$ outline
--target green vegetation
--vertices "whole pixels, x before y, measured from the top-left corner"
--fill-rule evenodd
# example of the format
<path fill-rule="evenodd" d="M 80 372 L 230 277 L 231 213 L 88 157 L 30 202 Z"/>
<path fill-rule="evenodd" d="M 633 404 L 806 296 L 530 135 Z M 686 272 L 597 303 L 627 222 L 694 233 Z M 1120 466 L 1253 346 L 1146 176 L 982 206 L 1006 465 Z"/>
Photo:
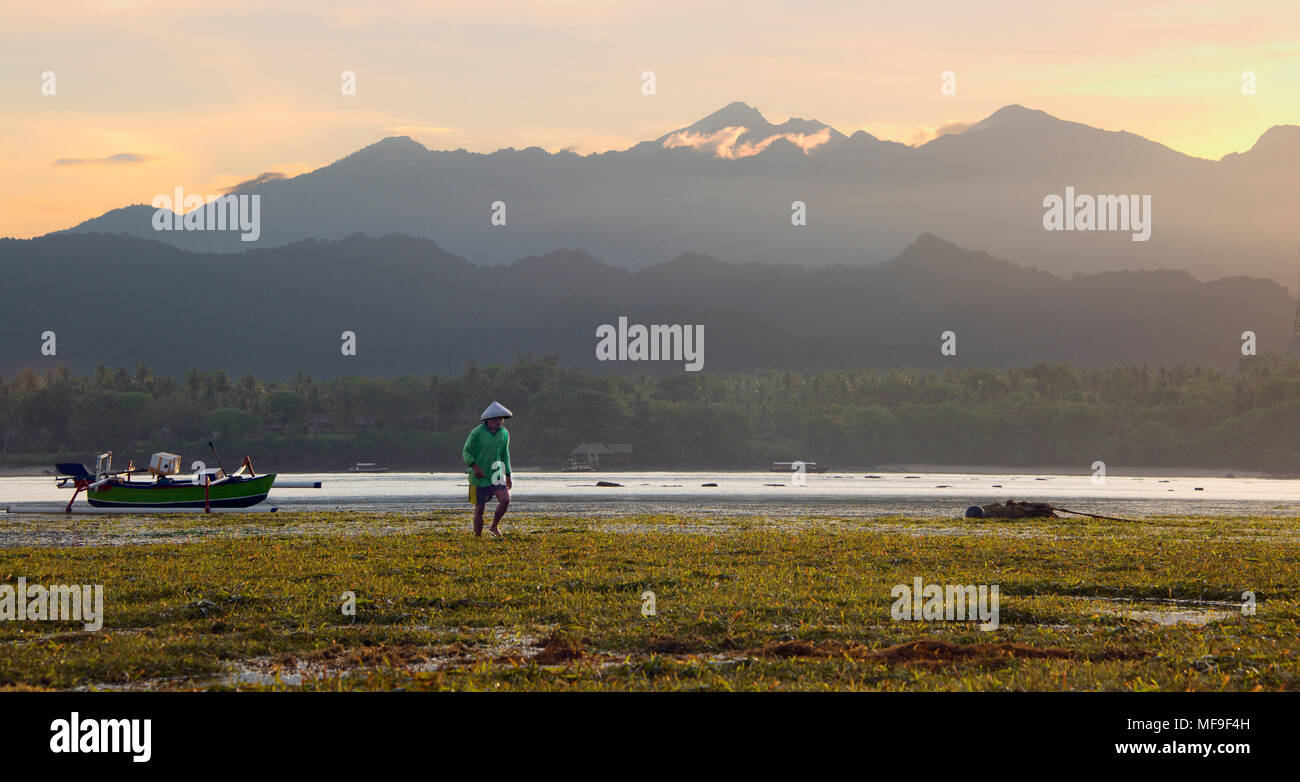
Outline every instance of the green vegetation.
<path fill-rule="evenodd" d="M 99 583 L 105 585 L 106 627 L 90 634 L 72 623 L 0 622 L 0 688 L 149 687 L 153 688 L 662 689 L 931 689 L 1300 690 L 1300 519 L 1156 519 L 1137 524 L 1058 519 L 995 523 L 899 518 L 847 521 L 820 516 L 776 523 L 762 518 L 521 516 L 512 520 L 506 541 L 476 539 L 466 533 L 467 515 L 281 514 L 133 519 L 128 524 L 75 520 L 18 522 L 7 531 L 0 583 Z M 932 584 L 999 584 L 1001 628 L 986 634 L 970 622 L 893 622 L 891 589 L 916 577 Z M 1179 610 L 1209 623 L 1161 625 L 1146 617 Z M 1257 594 L 1257 614 L 1247 617 L 1238 609 L 1245 589 Z M 49 547 L 38 543 L 69 533 L 88 545 Z M 643 591 L 655 592 L 657 615 L 642 616 Z M 341 613 L 341 596 L 356 595 L 356 617 Z"/>
<path fill-rule="evenodd" d="M 360 460 L 420 470 L 459 470 L 460 446 L 486 403 L 497 398 L 513 409 L 512 450 L 519 465 L 559 466 L 579 441 L 633 442 L 637 468 L 754 469 L 778 460 L 805 458 L 843 469 L 907 462 L 1004 465 L 1087 464 L 1103 458 L 1112 466 L 1236 467 L 1286 473 L 1300 472 L 1300 359 L 1273 355 L 1245 359 L 1234 373 L 1193 367 L 1078 370 L 1061 364 L 1014 369 L 918 370 L 614 377 L 559 366 L 554 358 L 522 358 L 510 366 L 472 367 L 458 377 L 345 378 L 319 383 L 301 374 L 286 381 L 193 372 L 180 379 L 157 377 L 143 365 L 134 371 L 100 369 L 87 379 L 56 370 L 0 379 L 0 464 L 47 464 L 60 454 L 78 459 L 107 448 L 141 463 L 155 449 L 205 455 L 206 441 L 215 435 L 231 458 L 243 453 L 276 470 L 342 468 Z"/>

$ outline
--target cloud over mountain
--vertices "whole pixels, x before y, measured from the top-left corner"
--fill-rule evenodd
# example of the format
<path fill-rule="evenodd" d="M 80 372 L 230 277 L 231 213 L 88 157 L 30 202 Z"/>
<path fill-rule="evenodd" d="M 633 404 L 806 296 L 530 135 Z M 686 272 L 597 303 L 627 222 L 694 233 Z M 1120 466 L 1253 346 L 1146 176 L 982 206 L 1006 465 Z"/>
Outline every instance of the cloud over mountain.
<path fill-rule="evenodd" d="M 279 180 L 284 179 L 285 175 L 281 172 L 273 171 L 268 171 L 224 189 L 222 192 L 227 193 L 237 193 L 254 189 L 262 185 Z"/>

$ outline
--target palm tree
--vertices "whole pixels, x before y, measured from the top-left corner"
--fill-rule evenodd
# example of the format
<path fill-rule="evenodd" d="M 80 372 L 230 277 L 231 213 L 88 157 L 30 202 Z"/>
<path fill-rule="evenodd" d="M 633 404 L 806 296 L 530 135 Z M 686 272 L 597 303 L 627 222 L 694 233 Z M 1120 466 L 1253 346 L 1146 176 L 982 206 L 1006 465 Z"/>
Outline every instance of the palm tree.
<path fill-rule="evenodd" d="M 137 390 L 146 391 L 150 390 L 154 383 L 154 375 L 148 366 L 142 363 L 136 367 L 133 377 L 134 385 Z"/>

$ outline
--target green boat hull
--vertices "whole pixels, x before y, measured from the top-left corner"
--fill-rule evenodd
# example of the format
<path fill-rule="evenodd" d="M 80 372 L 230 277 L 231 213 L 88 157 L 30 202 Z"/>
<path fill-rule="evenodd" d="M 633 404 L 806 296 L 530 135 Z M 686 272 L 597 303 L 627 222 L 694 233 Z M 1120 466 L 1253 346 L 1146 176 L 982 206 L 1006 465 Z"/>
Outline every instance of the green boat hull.
<path fill-rule="evenodd" d="M 181 483 L 159 485 L 141 482 L 135 483 L 114 480 L 86 494 L 89 504 L 94 507 L 117 508 L 243 508 L 252 506 L 265 500 L 275 480 L 276 474 L 269 474 L 246 480 L 230 480 L 207 487 L 196 485 Z"/>

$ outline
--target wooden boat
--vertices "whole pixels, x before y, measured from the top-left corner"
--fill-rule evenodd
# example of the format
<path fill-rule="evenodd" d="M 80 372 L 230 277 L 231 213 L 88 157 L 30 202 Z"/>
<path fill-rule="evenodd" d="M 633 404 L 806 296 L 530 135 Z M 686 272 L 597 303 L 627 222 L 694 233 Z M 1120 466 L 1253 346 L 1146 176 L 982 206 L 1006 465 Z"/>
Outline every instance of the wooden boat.
<path fill-rule="evenodd" d="M 97 508 L 217 509 L 228 508 L 247 508 L 265 500 L 276 478 L 276 474 L 256 475 L 247 456 L 237 472 L 226 474 L 224 467 L 208 468 L 197 462 L 198 471 L 188 476 L 179 475 L 180 456 L 166 453 L 154 454 L 148 470 L 136 470 L 133 463 L 124 470 L 112 470 L 112 451 L 99 455 L 94 474 L 78 463 L 60 463 L 56 465 L 56 479 L 60 488 L 74 488 L 74 493 L 65 510 L 69 513 L 78 495 L 85 490 L 88 504 Z M 132 476 L 148 473 L 153 480 L 133 480 Z"/>

